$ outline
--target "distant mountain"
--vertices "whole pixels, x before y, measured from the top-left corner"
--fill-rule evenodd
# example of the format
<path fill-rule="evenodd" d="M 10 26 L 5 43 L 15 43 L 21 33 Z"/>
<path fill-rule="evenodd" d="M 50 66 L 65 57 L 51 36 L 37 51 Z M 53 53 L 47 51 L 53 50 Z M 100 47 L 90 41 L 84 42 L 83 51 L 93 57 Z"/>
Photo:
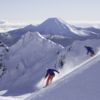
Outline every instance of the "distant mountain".
<path fill-rule="evenodd" d="M 9 45 L 11 45 L 15 43 L 20 39 L 22 35 L 27 33 L 28 31 L 33 32 L 38 32 L 43 35 L 49 35 L 47 36 L 58 35 L 63 36 L 67 38 L 70 38 L 72 41 L 73 37 L 75 40 L 78 36 L 78 35 L 73 33 L 70 29 L 69 27 L 72 27 L 70 25 L 65 23 L 61 20 L 56 18 L 50 18 L 48 19 L 44 22 L 41 24 L 37 26 L 29 25 L 23 28 L 18 29 L 10 31 L 7 32 L 6 35 L 4 33 L 2 37 L 1 35 L 1 39 L 6 43 Z M 6 36 L 6 40 L 5 38 Z"/>
<path fill-rule="evenodd" d="M 35 30 L 34 31 L 35 27 L 36 26 L 30 25 L 27 26 L 23 28 L 21 28 L 14 30 L 9 31 L 5 33 L 1 33 L 0 35 L 0 39 L 9 46 L 10 46 L 16 43 L 22 36 L 23 35 L 27 33 L 29 31 L 34 32 Z"/>
<path fill-rule="evenodd" d="M 100 38 L 100 28 L 92 27 L 83 28 L 79 27 L 76 27 L 76 28 L 79 32 L 83 32 L 89 36 L 89 37 L 94 38 Z"/>
<path fill-rule="evenodd" d="M 71 29 L 70 29 L 72 26 L 66 23 L 62 20 L 57 18 L 50 18 L 48 19 L 37 27 L 37 32 L 38 30 L 41 34 L 45 34 L 46 36 L 46 34 L 55 35 L 66 36 L 68 38 L 73 38 L 74 36 L 74 38 L 78 36 L 78 35 L 71 31 Z"/>
<path fill-rule="evenodd" d="M 20 33 L 20 36 L 25 33 L 29 31 L 32 32 L 38 32 L 43 35 L 52 35 L 50 36 L 55 35 L 64 36 L 64 37 L 72 39 L 72 38 L 77 39 L 85 37 L 89 37 L 93 36 L 94 33 L 92 32 L 95 32 L 96 36 L 98 32 L 99 34 L 100 29 L 94 28 L 96 27 L 92 27 L 86 28 L 76 27 L 73 25 L 71 25 L 67 23 L 60 19 L 56 18 L 48 18 L 47 20 L 40 24 L 36 26 L 30 25 L 27 26 L 21 29 L 19 29 L 12 31 L 7 32 L 11 34 L 11 35 L 15 34 L 16 35 L 17 33 L 18 37 Z"/>
<path fill-rule="evenodd" d="M 66 43 L 63 45 L 67 45 L 69 43 L 66 41 L 70 41 L 71 44 L 74 40 L 82 40 L 90 38 L 95 38 L 100 37 L 100 33 L 99 35 L 100 29 L 94 28 L 90 27 L 92 28 L 86 28 L 76 27 L 72 25 L 70 25 L 66 23 L 62 20 L 57 18 L 50 18 L 48 19 L 42 23 L 36 26 L 32 25 L 29 25 L 23 28 L 18 29 L 10 31 L 7 32 L 5 36 L 5 33 L 2 37 L 1 35 L 0 38 L 1 40 L 9 45 L 11 45 L 17 42 L 22 36 L 22 35 L 27 33 L 28 31 L 33 32 L 38 32 L 43 35 L 48 37 L 48 39 L 49 39 L 57 43 L 58 43 L 58 42 L 59 40 L 62 42 L 59 42 L 61 44 Z M 50 38 L 53 36 L 55 38 Z M 5 39 L 2 38 L 6 38 L 6 42 Z M 63 36 L 64 38 L 61 37 Z M 9 37 L 11 38 L 8 38 Z"/>
<path fill-rule="evenodd" d="M 29 25 L 21 29 L 19 29 L 12 31 L 7 32 L 10 33 L 12 35 L 18 35 L 18 37 L 20 33 L 20 36 L 25 33 L 29 31 L 31 32 L 35 32 L 36 31 L 40 33 L 40 34 L 47 35 L 57 35 L 66 36 L 68 38 L 73 38 L 74 36 L 74 38 L 78 36 L 78 35 L 73 32 L 72 32 L 70 28 L 73 27 L 71 25 L 67 24 L 63 21 L 60 19 L 54 18 L 50 18 L 48 19 L 41 24 L 37 26 Z"/>
<path fill-rule="evenodd" d="M 84 28 L 85 30 L 96 33 L 98 35 L 100 35 L 100 28 L 90 27 L 86 28 Z"/>

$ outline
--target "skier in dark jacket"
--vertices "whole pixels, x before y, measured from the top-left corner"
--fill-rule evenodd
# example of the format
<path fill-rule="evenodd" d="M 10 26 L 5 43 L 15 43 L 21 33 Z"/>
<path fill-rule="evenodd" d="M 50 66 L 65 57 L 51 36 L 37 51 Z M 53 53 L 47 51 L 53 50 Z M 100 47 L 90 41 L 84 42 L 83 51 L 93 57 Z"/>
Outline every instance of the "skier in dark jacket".
<path fill-rule="evenodd" d="M 45 77 L 45 78 L 48 77 L 46 83 L 45 87 L 49 85 L 50 83 L 50 81 L 51 83 L 55 75 L 55 72 L 58 73 L 60 72 L 54 69 L 48 69 L 46 74 Z"/>
<path fill-rule="evenodd" d="M 88 46 L 84 46 L 87 50 L 87 54 L 88 56 L 89 52 L 91 57 L 95 55 L 95 53 L 92 47 Z"/>

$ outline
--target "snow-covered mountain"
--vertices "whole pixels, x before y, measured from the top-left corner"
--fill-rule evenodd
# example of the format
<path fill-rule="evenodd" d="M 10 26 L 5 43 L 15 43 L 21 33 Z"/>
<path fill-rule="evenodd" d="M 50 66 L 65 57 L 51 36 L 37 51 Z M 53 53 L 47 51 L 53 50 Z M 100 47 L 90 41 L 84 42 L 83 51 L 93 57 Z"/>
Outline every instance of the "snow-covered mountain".
<path fill-rule="evenodd" d="M 99 92 L 99 87 L 100 81 L 98 80 L 99 76 L 100 72 L 99 74 L 100 68 L 99 69 L 100 62 L 99 64 L 100 60 L 100 39 L 97 40 L 93 39 L 94 40 L 78 41 L 77 41 L 70 46 L 66 48 L 66 50 L 61 53 L 59 57 L 63 55 L 65 55 L 66 56 L 63 61 L 64 61 L 64 65 L 62 70 L 60 70 L 60 74 L 57 76 L 56 77 L 54 83 L 48 87 L 44 89 L 41 89 L 41 90 L 34 93 L 29 97 L 26 99 L 24 100 L 49 100 L 49 98 L 53 100 L 57 99 L 58 100 L 66 100 L 66 98 L 70 100 L 89 100 L 98 100 L 100 99 Z M 84 49 L 84 45 L 87 45 L 93 47 L 96 54 L 94 57 L 87 56 L 86 52 L 87 52 L 85 48 Z M 70 47 L 70 52 L 69 50 Z M 60 60 L 63 58 L 59 59 Z"/>
<path fill-rule="evenodd" d="M 71 26 L 72 28 L 72 26 L 66 23 L 60 19 L 56 18 L 50 18 L 48 19 L 39 25 L 35 26 L 31 25 L 29 25 L 21 29 L 19 29 L 12 31 L 7 32 L 11 34 L 11 35 L 20 33 L 21 34 L 19 35 L 24 34 L 28 31 L 34 32 L 35 31 L 36 31 L 42 34 L 47 35 L 55 35 L 68 36 L 66 37 L 70 38 L 74 37 L 75 38 L 77 34 L 73 33 L 70 29 Z"/>
<path fill-rule="evenodd" d="M 62 85 L 66 83 L 67 80 L 66 75 L 68 75 L 69 72 L 71 76 L 71 71 L 79 66 L 84 67 L 84 63 L 85 64 L 88 60 L 91 65 L 91 61 L 95 63 L 96 56 L 97 57 L 100 46 L 100 39 L 89 39 L 85 41 L 75 41 L 72 45 L 68 46 L 65 48 L 45 38 L 37 32 L 29 32 L 25 34 L 24 34 L 18 42 L 9 49 L 9 53 L 8 53 L 5 55 L 4 64 L 6 68 L 5 74 L 1 77 L 0 86 L 0 91 L 6 91 L 4 94 L 4 96 L 21 96 L 22 94 L 24 95 L 30 93 L 30 94 L 33 93 L 33 96 L 32 96 L 27 99 L 31 100 L 31 98 L 35 100 L 36 99 L 37 100 L 37 94 L 42 93 L 41 91 L 45 91 L 43 93 L 43 98 L 45 97 L 46 93 L 46 91 L 48 96 L 49 94 L 46 90 L 51 91 L 56 91 L 56 87 L 61 87 Z M 52 85 L 46 89 L 41 90 L 45 83 L 45 79 L 44 78 L 47 68 L 55 68 L 59 69 L 60 73 L 54 80 L 56 85 Z M 89 58 L 91 57 L 85 53 L 87 52 L 83 45 L 87 45 L 93 47 L 94 50 L 97 55 L 93 58 Z M 61 59 L 63 61 L 63 65 L 61 68 L 60 65 Z M 61 89 L 62 93 L 65 92 L 66 86 L 64 90 Z M 59 98 L 58 100 L 63 100 Z M 62 81 L 62 80 L 66 80 L 66 81 Z M 36 91 L 40 91 L 39 93 Z M 54 87 L 54 89 L 51 88 Z M 41 99 L 41 98 L 42 97 L 38 98 Z M 70 47 L 70 51 L 69 49 Z"/>
<path fill-rule="evenodd" d="M 0 40 L 4 42 L 5 48 L 0 47 L 0 61 L 1 61 L 0 66 L 0 95 L 7 96 L 14 96 L 12 97 L 31 94 L 33 95 L 29 97 L 25 100 L 47 100 L 51 95 L 52 100 L 55 100 L 55 95 L 57 100 L 67 100 L 64 98 L 68 98 L 70 100 L 80 100 L 80 98 L 82 98 L 86 100 L 98 100 L 100 99 L 99 95 L 98 95 L 99 82 L 96 78 L 98 74 L 99 77 L 99 68 L 100 62 L 99 64 L 100 56 L 100 32 L 99 34 L 100 29 L 98 28 L 92 27 L 86 28 L 76 27 L 72 25 L 67 24 L 63 21 L 57 18 L 50 18 L 41 24 L 36 26 L 30 25 L 26 26 L 26 27 L 0 34 Z M 56 76 L 52 84 L 46 88 L 43 88 L 46 80 L 44 78 L 46 71 L 49 68 L 54 68 L 58 70 L 59 70 L 60 74 Z M 96 55 L 95 56 L 91 58 L 90 55 L 87 55 L 87 51 L 85 47 L 83 46 L 88 46 L 92 47 Z M 9 45 L 9 51 L 6 47 L 5 43 Z M 95 69 L 98 70 L 96 74 L 94 72 Z M 90 96 L 90 94 L 93 94 L 94 92 L 95 96 Z M 84 88 L 84 87 L 87 86 L 86 89 L 86 94 Z M 97 96 L 96 94 L 93 90 L 97 91 Z M 98 82 L 98 84 L 93 82 L 95 81 Z M 89 83 L 92 81 L 93 84 Z M 91 86 L 95 87 L 97 88 L 91 88 L 93 87 Z M 21 100 L 23 100 L 25 97 L 22 99 L 21 97 Z M 80 89 L 82 89 L 81 93 Z M 60 92 L 57 90 L 61 90 Z M 2 53 L 3 56 L 1 56 Z M 74 89 L 75 91 L 72 90 Z"/>
<path fill-rule="evenodd" d="M 0 33 L 0 40 L 1 40 L 6 44 L 9 46 L 10 46 L 16 43 L 21 37 L 23 35 L 29 31 L 33 31 L 33 25 L 29 25 L 23 28 L 20 28 L 6 32 L 2 33 L 4 32 Z M 21 25 L 20 27 L 22 27 Z M 10 26 L 11 28 L 11 25 Z M 16 25 L 15 24 L 15 26 L 16 26 Z M 14 26 L 13 25 L 13 27 L 14 27 Z"/>
<path fill-rule="evenodd" d="M 33 32 L 38 32 L 46 37 L 51 40 L 55 42 L 56 43 L 62 44 L 63 46 L 67 46 L 70 42 L 70 44 L 75 40 L 84 40 L 90 38 L 96 38 L 100 37 L 100 33 L 99 35 L 100 29 L 94 28 L 94 26 L 91 30 L 91 28 L 84 28 L 76 27 L 73 25 L 69 25 L 71 24 L 66 23 L 62 20 L 57 18 L 50 18 L 48 19 L 42 23 L 36 26 L 32 25 L 29 25 L 23 28 L 17 29 L 12 31 L 8 31 L 7 33 L 0 34 L 0 36 L 1 34 L 0 39 L 8 45 L 10 46 L 15 43 L 21 38 L 23 34 L 27 33 L 28 31 Z"/>
<path fill-rule="evenodd" d="M 46 34 L 55 35 L 66 36 L 68 38 L 73 38 L 74 36 L 74 39 L 77 35 L 69 29 L 72 27 L 72 26 L 66 23 L 62 20 L 57 18 L 50 18 L 48 19 L 44 22 L 42 24 L 38 25 L 37 29 L 41 34 L 45 34 L 46 36 Z"/>
<path fill-rule="evenodd" d="M 19 95 L 34 91 L 35 91 L 36 87 L 36 85 L 41 78 L 44 77 L 45 72 L 47 67 L 55 67 L 56 60 L 58 55 L 57 56 L 57 52 L 59 52 L 63 50 L 63 47 L 60 45 L 58 45 L 51 41 L 46 39 L 43 37 L 38 33 L 36 33 L 28 32 L 27 34 L 23 35 L 23 37 L 14 45 L 10 48 L 9 53 L 5 56 L 7 56 L 4 62 L 6 69 L 7 69 L 0 82 L 0 90 L 7 90 L 6 96 L 7 95 Z"/>
<path fill-rule="evenodd" d="M 89 35 L 90 37 L 90 34 L 88 33 L 85 34 L 83 31 L 83 33 L 79 31 L 78 33 L 78 28 L 73 25 L 71 25 L 65 22 L 61 19 L 55 18 L 49 18 L 42 23 L 36 26 L 30 25 L 27 26 L 21 29 L 16 30 L 7 32 L 10 33 L 13 35 L 13 34 L 17 34 L 20 33 L 21 35 L 26 33 L 28 31 L 34 32 L 35 31 L 39 32 L 40 34 L 47 35 L 57 35 L 64 36 L 68 38 L 76 38 L 80 36 L 85 36 Z M 96 30 L 96 28 L 94 29 Z M 96 32 L 98 31 L 94 31 Z M 87 28 L 86 29 L 87 31 Z"/>

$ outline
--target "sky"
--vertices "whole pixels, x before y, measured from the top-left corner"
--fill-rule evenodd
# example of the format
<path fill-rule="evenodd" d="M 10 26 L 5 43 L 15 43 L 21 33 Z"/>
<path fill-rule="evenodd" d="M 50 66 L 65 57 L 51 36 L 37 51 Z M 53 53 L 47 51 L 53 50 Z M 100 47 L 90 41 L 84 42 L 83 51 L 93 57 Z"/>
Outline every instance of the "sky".
<path fill-rule="evenodd" d="M 19 23 L 17 22 L 24 23 L 39 23 L 47 19 L 48 18 L 55 17 L 60 18 L 68 22 L 100 22 L 100 0 L 0 0 L 0 20 L 5 20 L 10 22 L 14 22 Z"/>

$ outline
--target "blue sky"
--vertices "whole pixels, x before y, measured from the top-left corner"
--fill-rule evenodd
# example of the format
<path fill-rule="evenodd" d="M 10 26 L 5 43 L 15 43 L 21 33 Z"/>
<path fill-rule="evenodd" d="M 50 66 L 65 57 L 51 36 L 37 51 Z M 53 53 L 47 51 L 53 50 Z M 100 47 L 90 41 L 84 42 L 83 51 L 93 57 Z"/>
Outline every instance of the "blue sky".
<path fill-rule="evenodd" d="M 84 22 L 88 21 L 89 22 L 99 22 L 100 20 L 100 0 L 0 0 L 0 20 L 5 20 L 13 22 L 23 22 L 34 23 L 38 22 L 43 21 L 48 18 L 53 17 L 57 17 L 67 21 L 68 22 L 73 22 L 71 21 L 78 22 Z"/>

